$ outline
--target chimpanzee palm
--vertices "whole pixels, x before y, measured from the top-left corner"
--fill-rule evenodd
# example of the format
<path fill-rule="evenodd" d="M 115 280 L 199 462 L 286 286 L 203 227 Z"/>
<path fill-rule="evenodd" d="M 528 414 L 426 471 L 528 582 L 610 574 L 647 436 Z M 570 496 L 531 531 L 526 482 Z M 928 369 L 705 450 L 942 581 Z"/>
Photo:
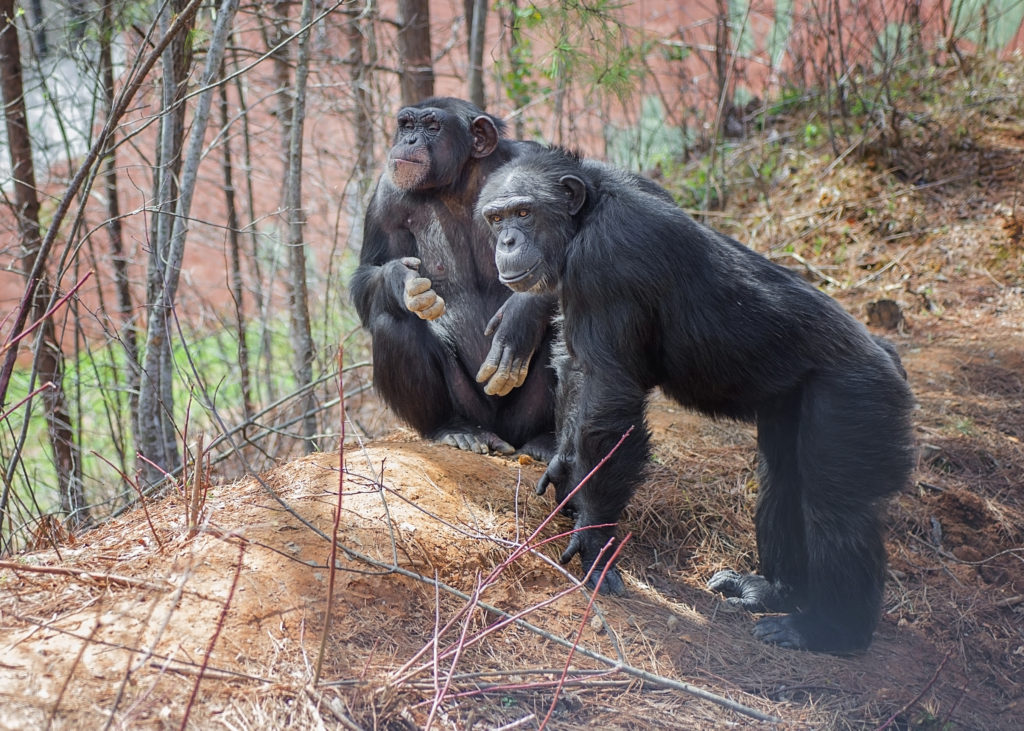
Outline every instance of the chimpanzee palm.
<path fill-rule="evenodd" d="M 533 144 L 503 138 L 504 123 L 463 100 L 434 97 L 400 111 L 385 173 L 381 176 L 366 215 L 360 263 L 351 280 L 352 297 L 364 326 L 371 331 L 375 386 L 387 404 L 422 435 L 471 451 L 511 453 L 516 448 L 546 460 L 554 449 L 553 414 L 554 375 L 548 364 L 552 334 L 549 322 L 555 306 L 555 297 L 512 293 L 498 282 L 486 226 L 474 216 L 474 206 L 480 189 L 491 172 Z"/>
<path fill-rule="evenodd" d="M 617 523 L 640 478 L 649 449 L 644 399 L 658 385 L 673 400 L 709 415 L 757 422 L 760 480 L 755 522 L 761 574 L 719 571 L 708 584 L 750 611 L 789 613 L 758 619 L 754 633 L 763 640 L 794 648 L 844 652 L 868 646 L 880 614 L 886 562 L 880 513 L 883 499 L 906 485 L 914 461 L 910 417 L 912 399 L 894 349 L 874 338 L 835 302 L 796 275 L 722 234 L 698 224 L 677 207 L 637 186 L 632 178 L 558 148 L 525 153 L 493 175 L 481 193 L 477 209 L 491 226 L 499 278 L 516 292 L 559 293 L 568 359 L 562 366 L 559 448 L 537 490 L 554 483 L 559 497 L 579 483 L 633 425 L 634 432 L 574 498 L 577 528 Z M 601 551 L 615 532 L 613 528 L 592 528 L 574 533 L 562 562 L 579 553 L 586 571 L 609 560 Z M 611 567 L 602 587 L 617 594 L 624 590 L 621 576 Z"/>

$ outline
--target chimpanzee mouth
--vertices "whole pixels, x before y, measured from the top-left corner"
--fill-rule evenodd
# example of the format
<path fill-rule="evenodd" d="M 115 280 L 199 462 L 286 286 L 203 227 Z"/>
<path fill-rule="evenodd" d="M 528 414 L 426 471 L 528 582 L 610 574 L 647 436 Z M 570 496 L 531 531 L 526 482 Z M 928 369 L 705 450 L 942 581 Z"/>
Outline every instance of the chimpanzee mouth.
<path fill-rule="evenodd" d="M 499 280 L 501 283 L 514 288 L 513 285 L 522 284 L 532 284 L 535 277 L 536 270 L 541 262 L 537 262 L 527 270 L 507 275 L 499 272 Z"/>

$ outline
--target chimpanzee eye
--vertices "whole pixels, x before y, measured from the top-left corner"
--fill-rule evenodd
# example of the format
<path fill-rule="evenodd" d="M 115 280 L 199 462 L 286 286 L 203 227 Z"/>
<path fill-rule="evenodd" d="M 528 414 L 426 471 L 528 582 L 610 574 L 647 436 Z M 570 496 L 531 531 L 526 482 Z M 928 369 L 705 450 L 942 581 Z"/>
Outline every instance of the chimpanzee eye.
<path fill-rule="evenodd" d="M 500 223 L 503 217 L 499 214 L 491 214 L 489 217 L 489 221 L 492 223 Z"/>
<path fill-rule="evenodd" d="M 525 217 L 529 215 L 529 211 L 527 209 L 523 208 L 517 211 L 517 215 L 520 217 Z"/>

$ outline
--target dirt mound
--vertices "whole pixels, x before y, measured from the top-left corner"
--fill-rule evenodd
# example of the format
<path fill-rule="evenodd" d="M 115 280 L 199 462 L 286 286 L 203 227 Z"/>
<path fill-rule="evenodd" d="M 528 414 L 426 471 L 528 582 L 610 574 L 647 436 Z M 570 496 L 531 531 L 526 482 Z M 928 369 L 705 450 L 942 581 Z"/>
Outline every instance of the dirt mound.
<path fill-rule="evenodd" d="M 150 504 L 81 536 L 72 545 L 20 557 L 0 570 L 0 724 L 6 727 L 98 727 L 111 719 L 120 727 L 180 725 L 187 708 L 192 726 L 233 728 L 316 725 L 323 721 L 351 728 L 497 728 L 525 719 L 523 728 L 535 727 L 551 711 L 551 728 L 666 728 L 759 724 L 748 716 L 696 698 L 681 684 L 688 683 L 796 727 L 861 726 L 898 716 L 901 724 L 931 708 L 937 718 L 974 728 L 1009 728 L 1012 649 L 989 638 L 961 638 L 979 647 L 990 665 L 983 670 L 964 661 L 978 655 L 944 641 L 948 629 L 914 615 L 909 587 L 919 580 L 950 594 L 929 593 L 928 602 L 955 602 L 974 587 L 970 600 L 995 620 L 1014 608 L 993 606 L 981 591 L 984 584 L 1020 586 L 1014 563 L 999 564 L 982 555 L 1001 545 L 998 527 L 1007 523 L 980 497 L 942 489 L 929 501 L 945 526 L 942 541 L 964 541 L 953 549 L 962 572 L 955 588 L 924 576 L 942 565 L 918 566 L 923 556 L 912 542 L 898 541 L 895 564 L 898 582 L 873 646 L 864 654 L 845 659 L 769 648 L 750 637 L 750 616 L 727 611 L 701 582 L 719 565 L 750 555 L 749 517 L 707 524 L 697 500 L 710 488 L 731 499 L 703 476 L 689 454 L 716 442 L 718 453 L 704 458 L 735 472 L 734 504 L 746 503 L 751 463 L 749 430 L 697 419 L 660 402 L 652 407 L 660 464 L 632 508 L 624 527 L 637 536 L 625 543 L 622 561 L 631 594 L 623 599 L 601 598 L 588 610 L 588 600 L 555 562 L 565 537 L 530 552 L 520 549 L 553 506 L 532 494 L 542 467 L 420 442 L 385 442 L 345 450 L 346 468 L 342 479 L 338 454 L 318 454 L 279 467 L 259 478 L 217 487 L 208 495 L 202 532 L 188 540 L 184 502 L 177 494 Z M 343 487 L 333 601 L 319 686 L 313 687 L 332 578 L 327 566 L 339 485 Z M 558 517 L 533 542 L 569 529 Z M 929 546 L 931 559 L 942 557 L 939 546 Z M 996 546 L 971 537 L 993 535 Z M 680 435 L 690 452 L 678 455 Z"/>

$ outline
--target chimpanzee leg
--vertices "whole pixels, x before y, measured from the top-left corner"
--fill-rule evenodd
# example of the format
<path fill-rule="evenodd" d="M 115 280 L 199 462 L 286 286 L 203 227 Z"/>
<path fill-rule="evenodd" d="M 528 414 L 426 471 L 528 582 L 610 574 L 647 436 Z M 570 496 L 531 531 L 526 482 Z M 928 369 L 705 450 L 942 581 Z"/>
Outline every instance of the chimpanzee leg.
<path fill-rule="evenodd" d="M 445 375 L 448 357 L 443 346 L 422 321 L 407 318 L 396 318 L 380 312 L 374 319 L 371 327 L 374 374 L 374 386 L 387 404 L 395 413 L 420 433 L 426 435 L 436 431 L 453 418 L 454 412 Z"/>
<path fill-rule="evenodd" d="M 730 570 L 717 572 L 708 583 L 710 589 L 724 593 L 731 603 L 753 612 L 789 611 L 799 604 L 807 583 L 807 548 L 805 540 L 801 477 L 798 462 L 798 445 L 800 389 L 764 405 L 758 415 L 759 483 L 755 520 L 760 574 L 743 574 Z"/>
<path fill-rule="evenodd" d="M 799 477 L 806 562 L 806 589 L 795 597 L 800 607 L 790 615 L 761 618 L 755 629 L 756 637 L 788 647 L 834 652 L 847 652 L 868 646 L 881 612 L 886 564 L 880 501 L 905 485 L 912 467 L 911 435 L 908 421 L 909 391 L 888 362 L 885 368 L 866 367 L 838 374 L 818 374 L 809 380 L 804 389 L 796 437 L 796 473 Z"/>

